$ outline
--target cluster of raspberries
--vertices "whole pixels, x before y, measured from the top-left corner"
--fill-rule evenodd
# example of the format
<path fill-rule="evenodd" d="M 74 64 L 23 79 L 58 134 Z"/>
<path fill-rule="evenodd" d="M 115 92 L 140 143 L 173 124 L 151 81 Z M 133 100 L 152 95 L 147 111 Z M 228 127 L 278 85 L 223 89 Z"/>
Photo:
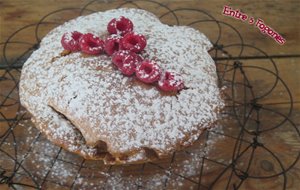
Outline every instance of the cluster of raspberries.
<path fill-rule="evenodd" d="M 75 31 L 64 33 L 61 39 L 61 43 L 64 49 L 71 52 L 81 51 L 83 53 L 91 55 L 97 55 L 105 53 L 112 58 L 112 62 L 121 73 L 127 76 L 131 76 L 135 75 L 141 81 L 148 84 L 155 83 L 161 90 L 166 91 L 177 92 L 184 88 L 183 78 L 177 73 L 170 71 L 166 71 L 164 72 L 156 62 L 152 60 L 143 59 L 140 54 L 145 48 L 147 44 L 145 36 L 133 32 L 133 25 L 132 21 L 122 16 L 119 18 L 115 18 L 110 21 L 107 26 L 107 30 L 110 35 L 104 40 L 103 40 L 91 33 L 83 34 L 77 31 Z"/>

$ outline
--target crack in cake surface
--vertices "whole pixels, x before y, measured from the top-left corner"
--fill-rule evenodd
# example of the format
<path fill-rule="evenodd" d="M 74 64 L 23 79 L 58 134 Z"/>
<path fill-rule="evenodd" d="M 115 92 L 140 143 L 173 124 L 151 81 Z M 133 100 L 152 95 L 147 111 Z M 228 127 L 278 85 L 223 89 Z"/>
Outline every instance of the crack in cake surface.
<path fill-rule="evenodd" d="M 82 140 L 85 145 L 86 143 L 86 141 L 80 130 L 80 128 L 78 127 L 69 119 L 68 118 L 66 115 L 59 111 L 53 106 L 48 104 L 49 109 L 50 108 L 61 117 L 60 119 L 64 120 L 69 123 L 72 128 L 80 134 L 80 140 Z"/>

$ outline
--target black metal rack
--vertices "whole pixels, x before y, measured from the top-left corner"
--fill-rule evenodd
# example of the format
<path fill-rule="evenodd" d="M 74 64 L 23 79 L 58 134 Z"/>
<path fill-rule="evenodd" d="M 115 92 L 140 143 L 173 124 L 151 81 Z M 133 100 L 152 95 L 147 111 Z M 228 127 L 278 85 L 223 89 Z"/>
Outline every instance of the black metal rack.
<path fill-rule="evenodd" d="M 4 64 L 0 64 L 0 85 L 6 88 L 0 94 L 0 122 L 4 129 L 0 136 L 0 184 L 6 184 L 13 189 L 20 187 L 31 189 L 47 189 L 48 187 L 60 189 L 77 189 L 81 188 L 90 189 L 145 189 L 184 189 L 188 187 L 192 189 L 220 189 L 219 184 L 223 184 L 222 189 L 238 189 L 246 183 L 262 183 L 269 180 L 277 180 L 281 189 L 287 189 L 288 174 L 299 159 L 300 152 L 296 155 L 288 155 L 293 161 L 288 163 L 284 157 L 265 144 L 276 130 L 291 130 L 293 135 L 297 135 L 300 144 L 300 135 L 299 130 L 290 118 L 293 108 L 293 99 L 289 89 L 280 77 L 275 61 L 263 51 L 256 47 L 244 43 L 243 38 L 237 29 L 229 24 L 216 19 L 206 11 L 190 8 L 170 9 L 164 4 L 149 0 L 144 2 L 156 5 L 166 10 L 163 15 L 156 15 L 161 19 L 172 16 L 174 24 L 181 25 L 181 17 L 177 15 L 196 11 L 200 19 L 190 21 L 187 25 L 194 27 L 198 24 L 207 23 L 215 26 L 217 36 L 211 40 L 214 46 L 210 52 L 217 66 L 220 85 L 225 86 L 224 94 L 227 104 L 218 127 L 209 130 L 201 136 L 198 142 L 190 148 L 174 153 L 172 157 L 161 161 L 129 166 L 105 166 L 101 161 L 87 161 L 60 148 L 53 145 L 45 139 L 41 133 L 32 126 L 29 116 L 19 103 L 18 94 L 19 77 L 22 65 L 33 51 L 38 48 L 40 40 L 39 31 L 41 26 L 50 25 L 57 25 L 61 23 L 46 20 L 51 16 L 72 10 L 80 15 L 98 11 L 91 8 L 97 1 L 93 0 L 81 8 L 61 9 L 48 14 L 36 24 L 26 26 L 13 33 L 4 43 L 0 43 L 2 48 Z M 284 111 L 272 108 L 267 105 L 259 103 L 261 99 L 267 98 L 280 84 L 284 90 L 283 94 L 288 100 L 288 108 Z M 259 92 L 249 77 L 252 72 L 262 72 L 271 77 L 274 82 L 270 85 L 263 92 Z M 36 42 L 14 41 L 14 36 L 29 28 L 34 28 Z M 26 51 L 15 59 L 11 59 L 7 57 L 13 46 L 22 44 L 26 45 Z M 236 37 L 238 43 L 226 44 L 222 43 L 222 36 L 225 31 L 230 32 Z M 124 7 L 128 6 L 146 9 L 138 3 L 143 1 L 125 1 L 117 6 Z M 253 60 L 257 62 L 261 61 L 268 62 L 268 68 L 247 62 Z M 231 149 L 226 154 L 217 155 L 212 152 L 218 152 L 220 148 Z M 271 115 L 274 116 L 274 122 L 269 121 L 266 127 L 265 119 Z M 15 110 L 16 115 L 10 115 L 7 110 Z M 258 159 L 261 169 L 256 169 Z M 260 156 L 265 156 L 265 160 L 260 160 Z"/>

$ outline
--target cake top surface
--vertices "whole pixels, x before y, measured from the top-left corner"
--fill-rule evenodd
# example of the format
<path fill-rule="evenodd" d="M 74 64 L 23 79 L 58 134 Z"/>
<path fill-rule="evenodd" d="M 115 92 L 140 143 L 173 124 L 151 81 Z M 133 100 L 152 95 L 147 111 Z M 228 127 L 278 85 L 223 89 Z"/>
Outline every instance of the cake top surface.
<path fill-rule="evenodd" d="M 74 151 L 81 151 L 87 154 L 94 151 L 93 146 L 100 142 L 105 142 L 108 152 L 114 156 L 123 154 L 132 155 L 132 159 L 138 159 L 144 155 L 143 148 L 153 149 L 159 156 L 175 150 L 180 145 L 189 144 L 197 139 L 201 131 L 209 127 L 217 118 L 217 111 L 223 104 L 219 92 L 215 66 L 213 61 L 207 52 L 211 45 L 208 39 L 201 33 L 189 27 L 181 26 L 169 26 L 161 23 L 158 18 L 146 11 L 137 9 L 117 9 L 108 11 L 95 13 L 87 16 L 82 16 L 68 22 L 52 30 L 42 41 L 38 50 L 34 52 L 24 65 L 22 72 L 20 87 L 20 96 L 22 104 L 29 110 L 36 122 L 41 124 L 39 128 L 52 138 L 68 143 L 67 149 Z M 134 31 L 144 35 L 147 40 L 147 45 L 142 55 L 146 59 L 153 59 L 165 70 L 170 70 L 181 74 L 184 79 L 186 88 L 175 95 L 166 94 L 158 90 L 155 86 L 141 83 L 134 77 L 126 77 L 112 66 L 110 57 L 104 54 L 97 56 L 84 56 L 79 51 L 65 56 L 60 56 L 63 49 L 60 42 L 60 38 L 65 32 L 76 31 L 83 33 L 92 33 L 104 39 L 107 35 L 107 24 L 111 19 L 124 16 L 130 19 L 134 25 Z M 82 135 L 83 139 L 77 139 Z"/>

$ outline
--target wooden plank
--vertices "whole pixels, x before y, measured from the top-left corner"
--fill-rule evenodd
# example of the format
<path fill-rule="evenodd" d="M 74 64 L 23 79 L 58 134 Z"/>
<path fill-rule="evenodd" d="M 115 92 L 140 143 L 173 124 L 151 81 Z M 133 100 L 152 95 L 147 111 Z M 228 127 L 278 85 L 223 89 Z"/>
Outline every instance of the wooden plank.
<path fill-rule="evenodd" d="M 250 3 L 240 2 L 234 2 L 229 5 L 236 9 L 240 9 L 245 13 L 256 18 L 260 18 L 264 20 L 266 24 L 270 26 L 285 37 L 287 41 L 285 45 L 279 45 L 272 39 L 261 34 L 257 28 L 230 17 L 227 17 L 221 14 L 223 6 L 227 4 L 226 1 L 206 1 L 202 2 L 194 0 L 195 1 L 159 1 L 164 5 L 168 6 L 172 9 L 185 8 L 201 9 L 207 12 L 219 20 L 230 24 L 239 30 L 243 37 L 244 37 L 245 43 L 251 44 L 268 51 L 269 54 L 299 54 L 299 45 L 300 35 L 299 33 L 300 27 L 297 23 L 299 19 L 299 14 L 294 14 L 300 11 L 299 1 L 290 0 L 273 3 L 269 1 Z M 46 14 L 59 9 L 74 7 L 79 8 L 84 6 L 89 1 L 77 1 L 65 0 L 64 3 L 60 3 L 61 1 L 54 0 L 47 2 L 47 6 L 44 6 L 44 2 L 40 1 L 26 0 L 27 1 L 16 0 L 12 1 L 1 1 L 1 30 L 0 41 L 4 41 L 16 30 L 26 25 L 36 23 Z M 208 18 L 197 12 L 183 16 L 185 11 L 177 11 L 176 14 L 178 14 L 183 25 L 200 19 Z M 161 15 L 167 12 L 167 9 L 163 8 L 158 9 L 159 5 L 151 3 L 137 2 L 138 5 L 152 11 L 158 15 Z M 99 10 L 104 10 L 115 7 L 121 2 L 110 3 L 94 3 L 87 7 L 88 9 Z M 210 24 L 202 25 L 201 26 L 204 32 L 209 36 L 212 34 L 216 33 L 217 29 Z M 229 42 L 233 40 L 232 31 L 228 31 L 222 42 Z M 162 20 L 171 24 L 174 19 L 174 17 L 168 15 Z M 30 30 L 29 34 L 33 32 Z"/>
<path fill-rule="evenodd" d="M 273 62 L 269 59 L 249 60 L 240 60 L 243 67 L 243 71 L 246 74 L 248 82 L 245 82 L 239 69 L 236 69 L 236 75 L 239 76 L 235 82 L 246 83 L 254 87 L 252 88 L 255 97 L 260 97 L 264 96 L 263 98 L 259 98 L 257 102 L 264 104 L 274 104 L 287 103 L 291 101 L 299 105 L 300 101 L 300 76 L 299 72 L 300 64 L 300 58 L 292 58 L 288 59 L 273 59 Z M 227 69 L 233 68 L 233 61 L 226 63 L 226 61 L 217 61 L 223 68 L 222 64 L 227 64 L 232 65 Z M 232 76 L 233 70 L 227 73 L 226 79 L 232 80 Z"/>

